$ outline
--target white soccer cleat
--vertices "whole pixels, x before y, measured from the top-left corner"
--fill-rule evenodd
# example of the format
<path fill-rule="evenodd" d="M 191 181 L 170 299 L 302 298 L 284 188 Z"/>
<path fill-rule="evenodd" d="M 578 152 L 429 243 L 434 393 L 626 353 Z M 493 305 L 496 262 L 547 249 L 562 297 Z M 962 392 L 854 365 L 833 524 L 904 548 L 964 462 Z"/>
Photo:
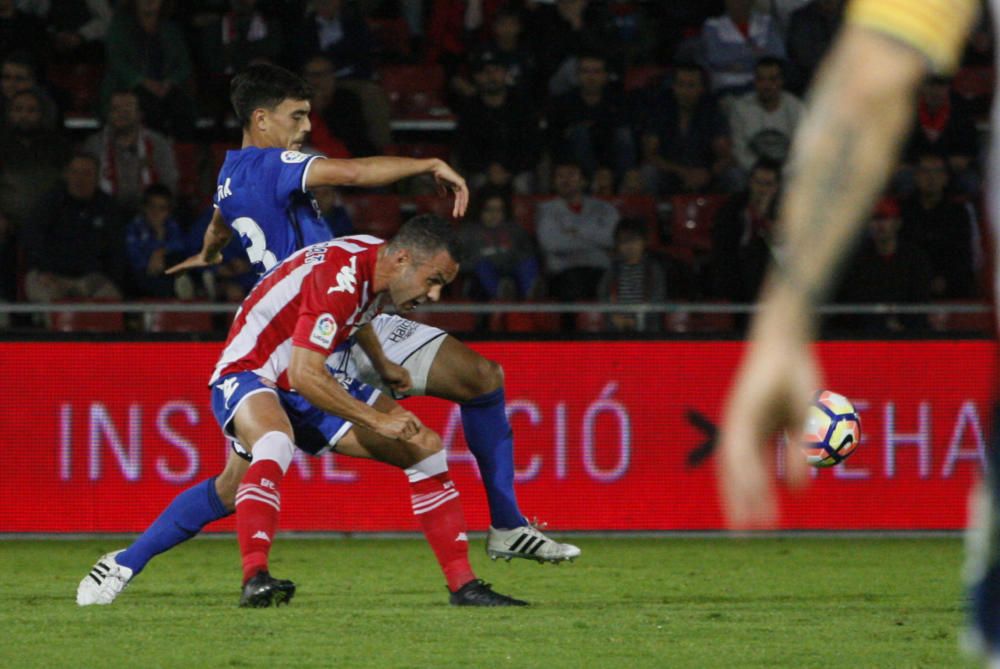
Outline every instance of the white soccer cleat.
<path fill-rule="evenodd" d="M 119 564 L 114 559 L 123 549 L 103 555 L 80 583 L 78 587 L 76 601 L 79 606 L 98 605 L 107 605 L 112 603 L 115 599 L 127 586 L 133 574 L 132 569 Z"/>
<path fill-rule="evenodd" d="M 524 526 L 508 530 L 497 529 L 491 526 L 489 530 L 486 548 L 487 555 L 494 560 L 504 558 L 509 561 L 513 558 L 531 559 L 540 562 L 551 562 L 557 564 L 564 561 L 571 561 L 580 556 L 581 551 L 577 546 L 557 542 L 545 536 L 536 524 L 532 523 Z"/>

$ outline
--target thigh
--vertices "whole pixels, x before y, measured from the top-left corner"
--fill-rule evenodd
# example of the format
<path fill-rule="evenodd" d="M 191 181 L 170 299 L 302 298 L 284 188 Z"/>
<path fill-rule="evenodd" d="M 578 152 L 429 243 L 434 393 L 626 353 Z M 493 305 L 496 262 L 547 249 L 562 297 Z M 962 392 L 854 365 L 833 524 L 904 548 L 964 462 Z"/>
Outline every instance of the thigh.
<path fill-rule="evenodd" d="M 447 335 L 443 340 L 432 362 L 427 377 L 426 394 L 459 403 L 468 401 L 500 388 L 503 384 L 503 372 L 498 364 L 485 358 L 454 337 Z"/>
<path fill-rule="evenodd" d="M 406 395 L 417 396 L 427 394 L 428 376 L 439 349 L 447 334 L 442 330 L 397 316 L 380 315 L 371 322 L 385 355 L 393 362 L 403 366 L 409 371 L 413 387 Z M 359 346 L 355 345 L 351 349 L 352 360 L 357 370 L 358 378 L 387 392 L 369 360 Z"/>
<path fill-rule="evenodd" d="M 404 469 L 409 467 L 441 450 L 441 441 L 435 433 L 425 426 L 411 440 L 401 440 L 391 439 L 359 426 L 353 426 L 336 445 L 336 451 L 341 454 L 361 458 L 372 459 Z M 403 410 L 398 403 L 385 395 L 380 395 L 373 407 L 384 413 L 389 413 Z"/>
<path fill-rule="evenodd" d="M 261 392 L 247 396 L 236 411 L 232 423 L 233 433 L 237 440 L 247 451 L 252 452 L 253 445 L 263 436 L 270 432 L 281 432 L 287 435 L 289 439 L 294 440 L 294 435 L 290 421 L 276 393 Z"/>

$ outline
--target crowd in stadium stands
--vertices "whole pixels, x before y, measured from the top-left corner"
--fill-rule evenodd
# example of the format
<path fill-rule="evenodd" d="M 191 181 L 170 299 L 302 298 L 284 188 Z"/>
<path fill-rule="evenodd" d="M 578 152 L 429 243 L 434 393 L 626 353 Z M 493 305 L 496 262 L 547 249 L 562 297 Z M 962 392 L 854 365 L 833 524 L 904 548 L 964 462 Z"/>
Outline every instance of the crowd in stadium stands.
<path fill-rule="evenodd" d="M 804 110 L 801 97 L 841 22 L 844 0 L 156 0 L 0 0 L 0 301 L 112 299 L 240 300 L 255 280 L 238 247 L 227 249 L 223 264 L 198 276 L 164 277 L 162 269 L 197 250 L 209 216 L 215 172 L 240 137 L 228 101 L 228 79 L 250 62 L 271 61 L 300 73 L 314 88 L 310 150 L 336 158 L 383 154 L 443 157 L 466 176 L 474 193 L 470 214 L 458 224 L 465 255 L 462 275 L 448 300 L 637 303 L 672 301 L 752 302 L 768 262 L 782 250 L 773 228 L 792 137 Z M 967 301 L 985 297 L 979 130 L 993 92 L 992 37 L 985 24 L 977 29 L 957 77 L 926 81 L 902 165 L 873 216 L 868 235 L 849 262 L 835 299 L 847 302 Z M 320 189 L 315 195 L 334 233 L 367 232 L 388 237 L 411 212 L 450 209 L 434 196 L 434 184 L 417 180 L 381 192 Z M 566 317 L 554 325 L 599 331 L 654 332 L 696 328 L 695 315 L 621 313 Z M 843 318 L 845 326 L 888 332 L 942 323 L 923 317 Z"/>

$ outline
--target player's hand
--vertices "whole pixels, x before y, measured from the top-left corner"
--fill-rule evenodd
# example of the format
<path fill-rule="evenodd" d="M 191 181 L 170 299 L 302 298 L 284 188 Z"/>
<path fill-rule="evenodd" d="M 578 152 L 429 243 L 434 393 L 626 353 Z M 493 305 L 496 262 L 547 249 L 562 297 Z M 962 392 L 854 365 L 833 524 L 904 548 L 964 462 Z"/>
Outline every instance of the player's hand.
<path fill-rule="evenodd" d="M 431 172 L 442 195 L 452 192 L 455 198 L 452 214 L 454 218 L 460 218 L 464 216 L 469 202 L 469 191 L 465 180 L 444 161 L 437 161 Z"/>
<path fill-rule="evenodd" d="M 393 391 L 399 394 L 403 394 L 412 389 L 412 380 L 409 371 L 404 367 L 388 360 L 382 369 L 378 370 L 379 375 L 383 382 Z"/>
<path fill-rule="evenodd" d="M 415 414 L 400 408 L 388 414 L 380 414 L 379 420 L 374 429 L 375 432 L 390 439 L 405 440 L 411 439 L 424 427 Z"/>
<path fill-rule="evenodd" d="M 728 523 L 732 528 L 773 527 L 778 521 L 778 512 L 774 487 L 769 466 L 771 438 L 775 430 L 787 429 L 789 438 L 786 453 L 786 480 L 792 488 L 808 482 L 806 461 L 798 445 L 808 405 L 815 390 L 820 387 L 818 370 L 808 337 L 789 334 L 770 336 L 760 334 L 761 327 L 756 329 L 727 399 L 719 441 L 719 472 L 722 501 Z"/>
<path fill-rule="evenodd" d="M 169 275 L 185 271 L 191 269 L 196 269 L 208 267 L 216 265 L 222 262 L 222 255 L 221 252 L 213 256 L 207 257 L 200 253 L 193 255 L 181 262 L 170 267 L 165 270 L 165 274 Z"/>

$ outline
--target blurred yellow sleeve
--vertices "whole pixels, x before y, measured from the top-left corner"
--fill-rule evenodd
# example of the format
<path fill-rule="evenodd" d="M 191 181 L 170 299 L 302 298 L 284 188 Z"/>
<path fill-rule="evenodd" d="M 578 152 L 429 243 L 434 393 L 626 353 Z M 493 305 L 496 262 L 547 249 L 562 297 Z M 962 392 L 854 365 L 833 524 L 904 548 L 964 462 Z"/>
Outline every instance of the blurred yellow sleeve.
<path fill-rule="evenodd" d="M 927 57 L 934 72 L 941 74 L 950 74 L 957 66 L 965 40 L 978 14 L 980 3 L 976 0 L 852 0 L 847 10 L 846 20 L 852 25 L 860 26 L 880 32 L 915 48 Z"/>

